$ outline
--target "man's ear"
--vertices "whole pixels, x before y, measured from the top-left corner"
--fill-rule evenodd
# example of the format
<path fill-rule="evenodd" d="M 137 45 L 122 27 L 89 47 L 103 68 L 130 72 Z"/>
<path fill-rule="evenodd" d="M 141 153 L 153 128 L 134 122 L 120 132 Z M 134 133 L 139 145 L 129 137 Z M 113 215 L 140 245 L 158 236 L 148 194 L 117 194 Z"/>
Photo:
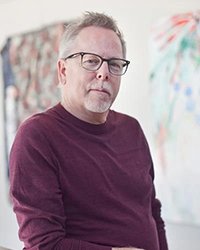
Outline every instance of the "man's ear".
<path fill-rule="evenodd" d="M 63 59 L 59 59 L 57 63 L 57 72 L 58 76 L 59 84 L 63 85 L 66 84 L 66 64 L 64 60 Z"/>

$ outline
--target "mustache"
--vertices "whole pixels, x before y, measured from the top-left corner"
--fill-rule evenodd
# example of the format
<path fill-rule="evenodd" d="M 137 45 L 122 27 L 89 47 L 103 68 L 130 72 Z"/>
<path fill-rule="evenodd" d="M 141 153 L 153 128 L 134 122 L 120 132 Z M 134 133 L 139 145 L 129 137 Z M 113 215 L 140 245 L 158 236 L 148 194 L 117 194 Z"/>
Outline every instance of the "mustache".
<path fill-rule="evenodd" d="M 88 90 L 88 91 L 91 90 L 95 89 L 101 91 L 108 93 L 110 95 L 114 94 L 113 93 L 113 90 L 111 84 L 105 81 L 100 83 L 99 82 L 95 82 L 89 85 Z"/>

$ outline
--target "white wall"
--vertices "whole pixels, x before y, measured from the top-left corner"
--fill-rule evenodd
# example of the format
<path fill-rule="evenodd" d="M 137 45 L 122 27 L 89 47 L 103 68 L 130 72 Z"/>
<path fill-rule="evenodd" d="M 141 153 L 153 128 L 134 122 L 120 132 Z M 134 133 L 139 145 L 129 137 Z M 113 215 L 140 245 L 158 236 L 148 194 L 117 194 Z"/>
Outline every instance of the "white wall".
<path fill-rule="evenodd" d="M 122 1 L 110 0 L 87 0 L 81 1 L 75 0 L 71 1 L 63 0 L 0 0 L 0 48 L 8 36 L 18 33 L 24 32 L 39 28 L 44 25 L 59 21 L 68 20 L 80 14 L 86 10 L 103 11 L 111 15 L 116 19 L 124 34 L 127 41 L 128 51 L 128 59 L 132 60 L 127 74 L 123 77 L 121 91 L 113 108 L 132 115 L 139 119 L 148 137 L 148 121 L 150 115 L 146 107 L 148 107 L 148 69 L 149 65 L 148 50 L 148 42 L 151 25 L 156 21 L 163 17 L 173 14 L 200 9 L 200 0 L 170 0 L 166 1 L 162 0 L 126 0 Z M 3 138 L 3 113 L 0 107 L 0 152 L 1 152 L 0 159 L 0 245 L 11 248 L 15 250 L 21 249 L 22 245 L 19 241 L 17 235 L 17 224 L 8 199 L 8 184 L 5 180 L 5 167 L 3 155 L 4 151 Z M 169 242 L 170 250 L 187 250 L 185 249 L 195 250 L 199 249 L 200 241 L 199 237 L 200 233 L 200 228 L 190 226 L 176 225 L 167 222 L 167 234 Z M 3 90 L 2 82 L 0 78 L 0 106 L 2 108 Z"/>

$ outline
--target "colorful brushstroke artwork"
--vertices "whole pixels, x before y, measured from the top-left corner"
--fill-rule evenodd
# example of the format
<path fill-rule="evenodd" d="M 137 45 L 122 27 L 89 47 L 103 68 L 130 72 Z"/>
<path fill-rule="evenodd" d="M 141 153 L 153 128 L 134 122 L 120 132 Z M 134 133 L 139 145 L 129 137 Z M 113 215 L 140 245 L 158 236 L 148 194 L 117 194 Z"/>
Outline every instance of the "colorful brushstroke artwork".
<path fill-rule="evenodd" d="M 11 146 L 16 133 L 17 129 L 22 122 L 31 115 L 35 113 L 40 112 L 57 103 L 59 99 L 58 81 L 57 77 L 56 64 L 58 56 L 58 46 L 60 37 L 64 30 L 65 23 L 58 23 L 43 27 L 40 29 L 21 34 L 16 35 L 9 37 L 1 51 L 2 66 L 4 90 L 5 139 L 6 151 L 6 155 L 7 167 L 8 165 L 8 158 Z"/>
<path fill-rule="evenodd" d="M 168 220 L 176 223 L 193 224 L 200 225 L 200 160 L 200 11 L 178 14 L 171 17 L 165 18 L 155 24 L 152 29 L 150 44 L 150 63 L 151 67 L 149 79 L 150 87 L 150 93 L 152 108 L 152 117 L 153 153 L 155 160 L 156 176 L 156 183 L 159 196 L 163 204 L 163 211 L 164 217 Z"/>

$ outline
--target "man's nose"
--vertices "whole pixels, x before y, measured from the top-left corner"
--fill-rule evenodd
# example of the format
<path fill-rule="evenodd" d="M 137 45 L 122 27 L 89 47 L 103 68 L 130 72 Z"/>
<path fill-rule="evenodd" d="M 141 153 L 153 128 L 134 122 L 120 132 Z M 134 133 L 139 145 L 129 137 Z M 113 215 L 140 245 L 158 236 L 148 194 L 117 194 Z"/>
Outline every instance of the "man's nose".
<path fill-rule="evenodd" d="M 106 80 L 108 80 L 110 75 L 108 63 L 105 61 L 104 61 L 101 66 L 97 71 L 97 76 L 96 74 L 97 79 Z"/>

